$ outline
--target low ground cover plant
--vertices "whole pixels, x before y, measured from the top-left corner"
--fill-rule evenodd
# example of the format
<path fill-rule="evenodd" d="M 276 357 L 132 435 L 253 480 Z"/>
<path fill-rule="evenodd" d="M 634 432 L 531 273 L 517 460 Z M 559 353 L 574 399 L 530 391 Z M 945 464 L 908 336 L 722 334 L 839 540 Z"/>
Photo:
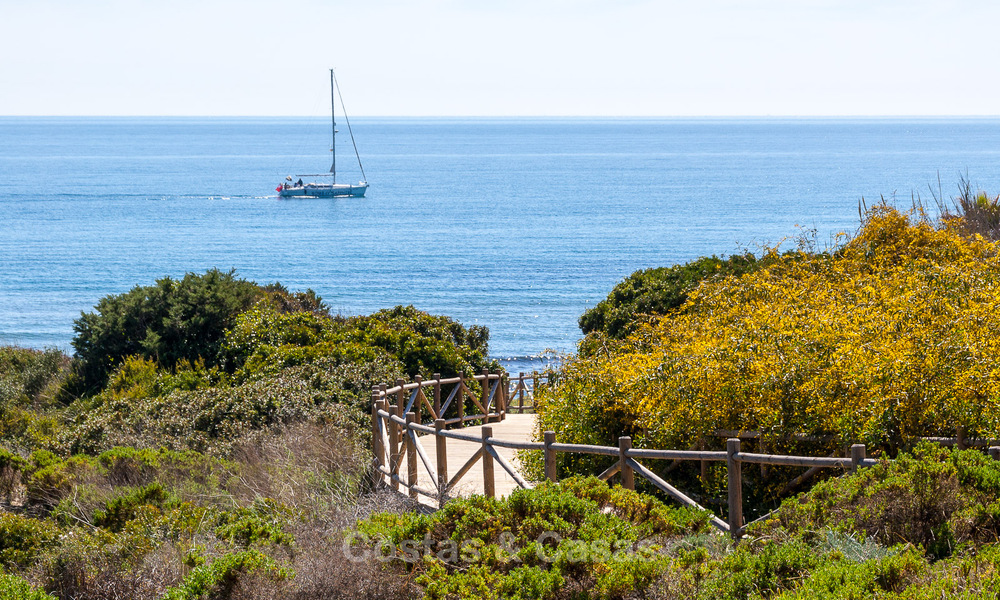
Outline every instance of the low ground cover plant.
<path fill-rule="evenodd" d="M 650 496 L 608 486 L 595 478 L 573 478 L 495 500 L 478 497 L 455 501 L 433 515 L 376 515 L 360 523 L 350 551 L 375 553 L 384 566 L 409 570 L 393 576 L 414 578 L 426 598 L 694 598 L 704 600 L 820 598 L 988 598 L 1000 591 L 1000 553 L 995 506 L 1000 499 L 1000 464 L 976 450 L 947 450 L 926 444 L 854 474 L 829 479 L 808 492 L 788 500 L 768 519 L 752 526 L 738 545 L 709 526 L 706 513 L 669 507 Z"/>
<path fill-rule="evenodd" d="M 680 537 L 708 530 L 708 513 L 685 508 L 669 508 L 655 499 L 621 488 L 611 488 L 596 478 L 567 480 L 559 484 L 544 483 L 534 490 L 516 490 L 507 498 L 496 500 L 480 496 L 452 501 L 433 515 L 402 514 L 377 515 L 358 525 L 359 537 L 352 538 L 355 553 L 374 552 L 381 561 L 406 563 L 427 598 L 551 598 L 556 597 L 615 598 L 646 587 L 665 571 L 670 561 L 659 551 Z"/>

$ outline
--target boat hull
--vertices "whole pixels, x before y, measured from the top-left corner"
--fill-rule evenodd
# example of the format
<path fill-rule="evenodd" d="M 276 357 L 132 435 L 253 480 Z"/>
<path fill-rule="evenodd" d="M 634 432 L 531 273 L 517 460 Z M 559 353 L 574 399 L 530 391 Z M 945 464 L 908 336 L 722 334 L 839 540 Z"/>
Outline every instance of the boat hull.
<path fill-rule="evenodd" d="M 368 187 L 367 183 L 351 184 L 314 184 L 310 183 L 302 186 L 284 188 L 279 191 L 279 197 L 297 197 L 320 198 L 345 197 L 364 197 L 366 191 Z"/>

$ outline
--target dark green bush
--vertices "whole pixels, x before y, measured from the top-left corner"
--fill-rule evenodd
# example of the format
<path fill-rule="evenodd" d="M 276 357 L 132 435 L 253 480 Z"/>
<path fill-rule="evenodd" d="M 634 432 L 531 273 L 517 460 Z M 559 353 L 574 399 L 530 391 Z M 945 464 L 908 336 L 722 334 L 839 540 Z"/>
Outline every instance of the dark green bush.
<path fill-rule="evenodd" d="M 135 518 L 141 508 L 152 507 L 160 510 L 172 503 L 176 503 L 176 499 L 170 494 L 158 483 L 154 482 L 142 487 L 128 488 L 115 497 L 106 502 L 103 509 L 95 511 L 92 524 L 97 527 L 102 527 L 114 532 L 119 532 L 125 527 L 126 523 Z"/>
<path fill-rule="evenodd" d="M 685 264 L 637 271 L 615 286 L 608 297 L 584 313 L 579 320 L 579 326 L 584 334 L 600 332 L 613 339 L 624 338 L 648 318 L 665 314 L 682 306 L 687 299 L 688 292 L 695 288 L 703 280 L 710 277 L 738 276 L 760 267 L 760 262 L 751 253 L 721 259 L 715 256 L 700 258 Z"/>
<path fill-rule="evenodd" d="M 51 445 L 61 426 L 57 413 L 58 405 L 55 401 L 61 386 L 69 371 L 70 359 L 58 350 L 34 350 L 9 346 L 0 346 L 0 438 L 8 448 L 33 448 L 43 445 Z"/>
<path fill-rule="evenodd" d="M 800 541 L 786 543 L 765 543 L 753 549 L 742 547 L 722 560 L 717 568 L 720 576 L 709 579 L 703 591 L 703 597 L 724 600 L 745 600 L 750 598 L 771 597 L 783 591 L 792 589 L 797 586 L 802 578 L 814 570 L 823 561 L 820 554 Z"/>
<path fill-rule="evenodd" d="M 79 360 L 75 392 L 82 394 L 94 393 L 103 386 L 110 374 L 129 356 L 137 355 L 154 360 L 163 367 L 172 368 L 184 359 L 192 364 L 202 358 L 208 366 L 218 365 L 225 332 L 237 315 L 250 307 L 261 294 L 260 288 L 252 282 L 237 278 L 233 271 L 226 273 L 213 268 L 203 275 L 188 273 L 180 281 L 167 277 L 159 279 L 154 286 L 136 287 L 127 293 L 103 297 L 95 307 L 95 312 L 85 313 L 73 323 L 76 334 L 72 343 Z"/>
<path fill-rule="evenodd" d="M 308 312 L 316 314 L 329 316 L 329 308 L 321 298 L 312 289 L 308 289 L 304 292 L 291 292 L 282 284 L 277 282 L 265 285 L 260 288 L 264 300 L 280 312 L 288 313 L 301 312 Z"/>
<path fill-rule="evenodd" d="M 32 454 L 35 466 L 26 482 L 28 504 L 52 507 L 59 503 L 71 490 L 76 482 L 94 471 L 98 468 L 93 459 L 85 456 L 73 456 L 63 460 L 57 459 L 50 453 L 43 451 Z"/>
<path fill-rule="evenodd" d="M 116 447 L 102 453 L 97 457 L 97 462 L 102 468 L 109 484 L 115 486 L 139 486 L 150 482 L 160 464 L 161 458 L 169 458 L 174 456 L 173 452 L 148 449 L 140 449 L 129 447 Z"/>
<path fill-rule="evenodd" d="M 67 522 L 94 522 L 96 512 L 106 512 L 105 518 L 115 521 L 114 530 L 123 524 L 122 518 L 113 517 L 131 503 L 137 506 L 149 504 L 161 508 L 173 501 L 173 495 L 179 492 L 192 495 L 221 493 L 237 468 L 233 463 L 197 452 L 127 448 L 117 447 L 104 452 L 96 457 L 77 454 L 64 459 L 46 451 L 35 451 L 26 468 L 27 503 L 34 508 L 48 509 L 56 507 L 68 496 L 74 496 L 69 504 L 58 509 L 59 518 Z M 162 494 L 168 494 L 170 498 L 152 501 Z M 109 507 L 108 502 L 123 504 Z"/>
<path fill-rule="evenodd" d="M 45 520 L 31 518 L 0 511 L 0 567 L 9 570 L 23 569 L 32 563 L 40 553 L 57 542 L 60 532 L 59 528 Z"/>
<path fill-rule="evenodd" d="M 797 583 L 794 590 L 781 598 L 804 600 L 834 598 L 937 598 L 950 597 L 946 594 L 934 593 L 930 585 L 921 585 L 921 579 L 931 571 L 931 566 L 924 560 L 919 551 L 912 548 L 907 548 L 885 557 L 861 562 L 841 560 L 834 556 L 818 561 L 809 575 Z M 965 597 L 982 597 L 976 593 Z"/>
<path fill-rule="evenodd" d="M 269 304 L 261 304 L 240 316 L 226 336 L 225 347 L 227 362 L 241 369 L 241 377 L 245 378 L 274 373 L 283 368 L 311 363 L 324 358 L 336 364 L 394 361 L 401 376 L 430 375 L 436 371 L 448 376 L 497 366 L 488 361 L 488 329 L 480 326 L 465 327 L 448 317 L 430 315 L 411 306 L 399 306 L 365 316 L 329 318 L 315 313 L 282 313 Z"/>
<path fill-rule="evenodd" d="M 250 309 L 233 317 L 232 326 L 225 330 L 216 362 L 233 369 L 232 376 L 200 359 L 179 358 L 171 368 L 142 353 L 120 357 L 103 390 L 90 398 L 73 403 L 75 422 L 60 432 L 57 444 L 68 452 L 95 453 L 117 446 L 188 448 L 201 451 L 226 449 L 259 431 L 300 421 L 362 427 L 373 384 L 416 374 L 471 372 L 497 366 L 486 359 L 488 331 L 480 326 L 467 329 L 449 318 L 430 315 L 410 307 L 398 307 L 368 316 L 330 318 L 311 295 L 293 298 L 281 290 L 282 303 L 267 295 Z M 288 307 L 313 309 L 287 312 Z"/>

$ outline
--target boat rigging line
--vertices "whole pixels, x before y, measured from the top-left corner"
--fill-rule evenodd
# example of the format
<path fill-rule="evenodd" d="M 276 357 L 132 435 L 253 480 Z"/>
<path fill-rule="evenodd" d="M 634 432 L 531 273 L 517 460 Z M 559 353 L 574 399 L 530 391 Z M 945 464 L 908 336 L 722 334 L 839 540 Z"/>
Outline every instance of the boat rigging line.
<path fill-rule="evenodd" d="M 362 180 L 366 182 L 367 180 L 356 144 L 347 114 L 346 107 L 343 101 L 339 84 L 339 82 L 336 82 L 336 77 L 332 68 L 331 70 L 331 75 L 334 79 L 337 95 L 340 99 L 341 104 L 344 114 L 345 121 L 347 124 L 352 143 L 354 148 L 362 176 Z"/>

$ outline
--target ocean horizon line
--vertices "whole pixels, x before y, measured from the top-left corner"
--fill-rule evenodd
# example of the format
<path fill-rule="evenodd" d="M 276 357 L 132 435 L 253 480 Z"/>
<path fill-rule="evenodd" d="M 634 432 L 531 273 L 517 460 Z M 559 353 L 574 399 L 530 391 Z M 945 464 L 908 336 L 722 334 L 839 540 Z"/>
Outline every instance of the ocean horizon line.
<path fill-rule="evenodd" d="M 810 115 L 354 115 L 351 119 L 372 120 L 524 120 L 528 121 L 551 120 L 579 121 L 586 120 L 636 120 L 667 121 L 758 120 L 762 121 L 827 120 L 839 121 L 852 120 L 1000 120 L 1000 114 L 966 115 L 928 114 L 856 114 L 833 115 L 829 114 Z M 329 120 L 329 115 L 174 115 L 152 114 L 121 115 L 81 114 L 72 115 L 36 114 L 2 114 L 0 119 L 170 119 L 182 120 L 203 119 L 316 119 Z"/>

